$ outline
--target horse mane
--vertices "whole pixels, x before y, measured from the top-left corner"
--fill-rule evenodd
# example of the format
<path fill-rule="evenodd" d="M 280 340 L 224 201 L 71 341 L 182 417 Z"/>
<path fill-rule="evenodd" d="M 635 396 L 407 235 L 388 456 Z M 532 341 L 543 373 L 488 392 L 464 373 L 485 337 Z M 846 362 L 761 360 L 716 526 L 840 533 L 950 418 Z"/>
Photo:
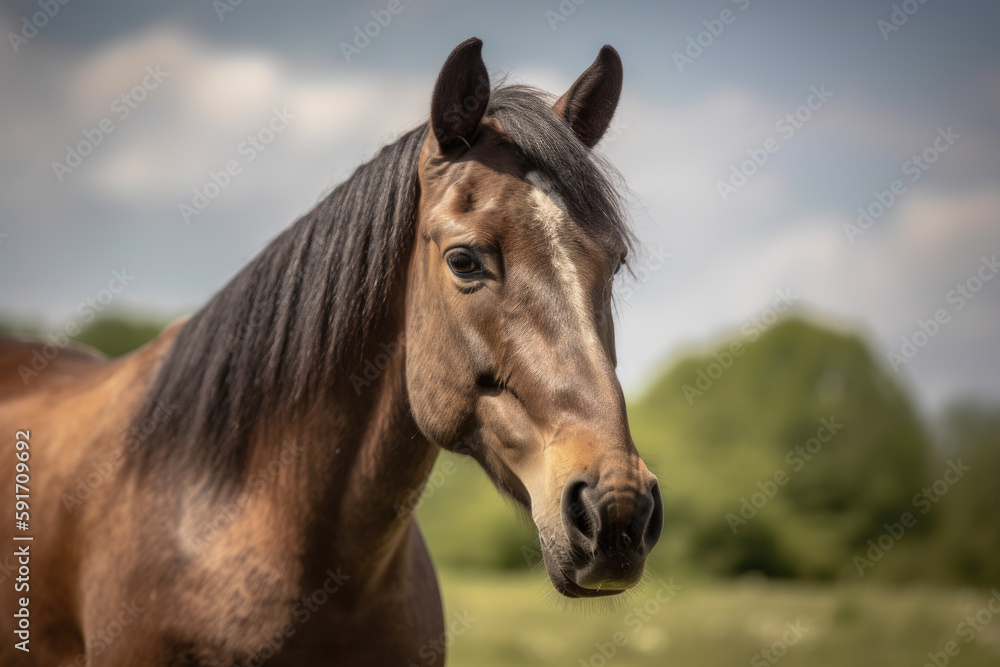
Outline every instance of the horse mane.
<path fill-rule="evenodd" d="M 314 208 L 279 235 L 183 326 L 132 420 L 130 432 L 138 432 L 141 424 L 161 422 L 164 405 L 172 416 L 143 437 L 130 460 L 147 473 L 168 462 L 197 466 L 224 478 L 242 477 L 248 464 L 251 437 L 263 414 L 295 419 L 294 409 L 343 381 L 359 362 L 364 342 L 376 331 L 393 290 L 399 285 L 412 248 L 419 191 L 417 176 L 419 154 L 429 129 L 426 122 L 382 148 Z M 617 186 L 621 180 L 607 163 L 577 139 L 569 126 L 552 112 L 552 96 L 527 86 L 503 86 L 492 91 L 487 115 L 497 119 L 531 168 L 546 174 L 562 197 L 574 219 L 628 248 L 633 243 Z"/>

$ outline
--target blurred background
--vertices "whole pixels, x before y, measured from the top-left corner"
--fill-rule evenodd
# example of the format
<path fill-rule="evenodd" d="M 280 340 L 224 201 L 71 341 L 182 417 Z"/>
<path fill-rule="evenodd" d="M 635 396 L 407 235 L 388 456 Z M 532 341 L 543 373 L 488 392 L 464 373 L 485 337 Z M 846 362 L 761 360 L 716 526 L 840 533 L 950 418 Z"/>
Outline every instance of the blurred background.
<path fill-rule="evenodd" d="M 439 570 L 448 614 L 467 615 L 446 637 L 451 665 L 951 665 L 1000 665 L 1000 278 L 1000 40 L 1000 5 L 984 0 L 846 0 L 836 3 L 752 0 L 654 2 L 373 0 L 348 3 L 205 0 L 164 3 L 34 0 L 0 5 L 0 136 L 0 331 L 47 337 L 82 328 L 76 339 L 120 356 L 149 340 L 171 319 L 197 309 L 273 237 L 394 136 L 426 119 L 433 80 L 450 49 L 469 36 L 480 36 L 492 74 L 562 93 L 608 42 L 620 50 L 626 83 L 616 120 L 600 147 L 628 180 L 634 225 L 643 248 L 617 288 L 619 367 L 637 445 L 663 486 L 667 525 L 642 588 L 606 605 L 571 604 L 556 597 L 544 574 L 532 526 L 497 495 L 475 464 L 443 456 L 418 507 Z"/>

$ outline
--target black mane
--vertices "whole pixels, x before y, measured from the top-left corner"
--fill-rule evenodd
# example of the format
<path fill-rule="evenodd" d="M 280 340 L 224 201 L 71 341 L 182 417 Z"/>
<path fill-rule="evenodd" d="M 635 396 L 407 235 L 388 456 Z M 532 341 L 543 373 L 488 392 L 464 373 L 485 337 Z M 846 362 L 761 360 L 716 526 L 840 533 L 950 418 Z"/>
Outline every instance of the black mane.
<path fill-rule="evenodd" d="M 132 460 L 147 472 L 167 462 L 198 465 L 226 477 L 244 474 L 250 438 L 262 414 L 294 418 L 293 407 L 344 380 L 358 362 L 363 341 L 376 329 L 390 295 L 399 284 L 412 247 L 418 196 L 417 169 L 419 155 L 429 128 L 426 123 L 384 147 L 308 213 L 278 236 L 184 325 L 135 416 L 130 432 L 138 432 L 142 422 L 157 423 L 165 405 L 172 416 L 141 441 Z M 619 195 L 617 174 L 576 138 L 569 126 L 552 112 L 552 99 L 546 93 L 520 85 L 494 89 L 487 114 L 498 120 L 530 166 L 549 177 L 575 219 L 627 247 L 632 241 Z"/>

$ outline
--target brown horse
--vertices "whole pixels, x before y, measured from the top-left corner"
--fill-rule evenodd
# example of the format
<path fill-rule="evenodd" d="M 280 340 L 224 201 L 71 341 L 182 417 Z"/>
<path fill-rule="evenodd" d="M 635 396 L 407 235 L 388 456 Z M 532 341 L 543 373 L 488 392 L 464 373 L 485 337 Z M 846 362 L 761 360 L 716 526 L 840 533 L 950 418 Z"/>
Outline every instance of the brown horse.
<path fill-rule="evenodd" d="M 632 443 L 616 366 L 610 289 L 631 242 L 613 173 L 593 151 L 614 115 L 622 85 L 621 59 L 609 46 L 560 99 L 520 85 L 491 89 L 478 38 L 460 44 L 447 59 L 434 88 L 429 121 L 386 147 L 267 247 L 197 314 L 170 327 L 148 346 L 113 362 L 74 348 L 9 341 L 0 343 L 0 486 L 6 503 L 21 493 L 26 525 L 3 522 L 4 551 L 21 549 L 5 584 L 0 664 L 42 666 L 418 665 L 443 663 L 444 618 L 433 565 L 407 501 L 423 487 L 441 447 L 476 458 L 499 489 L 528 510 L 537 525 L 547 573 L 558 592 L 573 598 L 614 595 L 637 583 L 663 523 L 659 489 Z"/>

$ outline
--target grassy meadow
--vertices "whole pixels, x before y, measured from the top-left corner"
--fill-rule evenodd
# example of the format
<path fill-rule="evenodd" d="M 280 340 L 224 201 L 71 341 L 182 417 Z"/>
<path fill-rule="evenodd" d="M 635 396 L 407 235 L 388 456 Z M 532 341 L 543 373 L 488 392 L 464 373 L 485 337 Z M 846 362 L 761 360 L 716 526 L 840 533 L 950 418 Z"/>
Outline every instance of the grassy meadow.
<path fill-rule="evenodd" d="M 990 595 L 977 590 L 921 586 L 833 585 L 772 581 L 754 577 L 733 581 L 702 581 L 672 577 L 679 589 L 661 605 L 655 595 L 664 589 L 657 574 L 650 578 L 641 591 L 614 604 L 582 604 L 556 599 L 543 572 L 491 574 L 444 570 L 440 574 L 448 621 L 454 625 L 447 661 L 451 667 L 500 667 L 540 665 L 642 667 L 724 667 L 780 664 L 784 667 L 918 667 L 931 662 L 928 653 L 941 653 L 949 640 L 957 643 L 959 652 L 946 663 L 961 667 L 1000 665 L 1000 617 L 985 626 L 966 643 L 970 631 L 957 632 L 955 627 L 984 608 Z M 786 633 L 794 642 L 783 645 Z M 789 623 L 798 631 L 790 634 Z"/>

